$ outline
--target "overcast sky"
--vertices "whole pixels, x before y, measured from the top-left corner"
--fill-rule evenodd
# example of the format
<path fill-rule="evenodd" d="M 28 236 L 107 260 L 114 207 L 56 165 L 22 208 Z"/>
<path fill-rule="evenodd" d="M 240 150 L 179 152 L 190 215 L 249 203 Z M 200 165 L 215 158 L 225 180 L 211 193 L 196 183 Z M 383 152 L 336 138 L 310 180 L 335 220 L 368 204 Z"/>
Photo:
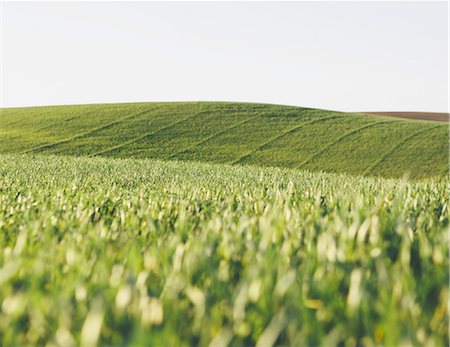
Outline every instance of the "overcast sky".
<path fill-rule="evenodd" d="M 144 101 L 178 101 L 185 100 L 246 101 L 296 105 L 346 111 L 423 111 L 448 112 L 448 2 L 167 2 L 3 2 L 1 94 L 3 107 L 38 105 Z"/>

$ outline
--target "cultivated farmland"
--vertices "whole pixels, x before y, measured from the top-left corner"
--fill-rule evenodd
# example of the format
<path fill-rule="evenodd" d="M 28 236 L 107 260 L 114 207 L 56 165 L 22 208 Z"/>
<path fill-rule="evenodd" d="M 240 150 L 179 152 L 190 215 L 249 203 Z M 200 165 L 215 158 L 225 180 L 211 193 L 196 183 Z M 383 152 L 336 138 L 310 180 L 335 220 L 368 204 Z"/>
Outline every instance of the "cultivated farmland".
<path fill-rule="evenodd" d="M 282 169 L 148 160 L 2 155 L 0 159 L 0 344 L 5 345 L 102 345 L 177 346 L 200 345 L 208 346 L 291 345 L 301 346 L 448 345 L 448 208 L 448 179 L 409 182 Z"/>
<path fill-rule="evenodd" d="M 0 345 L 51 346 L 262 346 L 396 346 L 405 345 L 448 346 L 449 259 L 448 124 L 275 105 L 232 103 L 134 103 L 1 109 L 0 117 Z"/>
<path fill-rule="evenodd" d="M 122 104 L 67 106 L 2 109 L 0 117 L 0 153 L 18 153 L 99 156 L 127 158 L 147 158 L 271 166 L 401 178 L 405 174 L 413 178 L 423 178 L 431 176 L 444 176 L 448 171 L 448 125 L 444 123 L 398 119 L 390 117 L 371 116 L 286 106 L 237 103 L 134 103 Z"/>

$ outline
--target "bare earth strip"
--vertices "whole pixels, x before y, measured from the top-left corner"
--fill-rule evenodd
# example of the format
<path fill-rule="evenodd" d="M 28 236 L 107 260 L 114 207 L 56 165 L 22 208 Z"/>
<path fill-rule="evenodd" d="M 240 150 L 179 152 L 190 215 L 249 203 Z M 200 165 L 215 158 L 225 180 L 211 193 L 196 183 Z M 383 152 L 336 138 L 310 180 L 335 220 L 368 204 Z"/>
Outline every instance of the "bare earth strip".
<path fill-rule="evenodd" d="M 360 112 L 361 114 L 365 114 L 391 117 L 411 119 L 431 121 L 449 122 L 449 113 L 444 113 L 422 112 Z"/>

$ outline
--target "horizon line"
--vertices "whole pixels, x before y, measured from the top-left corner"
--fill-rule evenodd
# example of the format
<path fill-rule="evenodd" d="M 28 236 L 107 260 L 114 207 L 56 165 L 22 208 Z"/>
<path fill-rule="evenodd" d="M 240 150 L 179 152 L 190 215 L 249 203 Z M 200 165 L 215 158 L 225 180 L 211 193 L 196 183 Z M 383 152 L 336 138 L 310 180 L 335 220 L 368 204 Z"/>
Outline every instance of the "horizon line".
<path fill-rule="evenodd" d="M 214 100 L 216 101 L 208 100 L 159 100 L 157 101 L 131 101 L 109 102 L 97 102 L 75 103 L 64 104 L 64 103 L 35 105 L 13 106 L 6 106 L 0 105 L 0 109 L 27 108 L 47 107 L 70 106 L 93 105 L 105 105 L 122 104 L 145 103 L 239 103 L 271 105 L 282 106 L 287 106 L 304 108 L 317 109 L 327 111 L 350 113 L 414 113 L 450 115 L 450 110 L 444 111 L 404 110 L 406 109 L 399 110 L 375 109 L 361 111 L 363 110 L 355 111 L 341 110 L 325 108 L 314 106 L 309 106 L 294 104 L 274 103 L 268 102 L 246 101 Z"/>

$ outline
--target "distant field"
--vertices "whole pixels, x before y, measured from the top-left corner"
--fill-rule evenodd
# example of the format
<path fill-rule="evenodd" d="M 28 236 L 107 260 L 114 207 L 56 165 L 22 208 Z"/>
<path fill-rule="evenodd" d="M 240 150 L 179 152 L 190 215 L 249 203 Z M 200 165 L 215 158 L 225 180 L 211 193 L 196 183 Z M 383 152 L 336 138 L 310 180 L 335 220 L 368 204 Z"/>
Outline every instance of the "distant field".
<path fill-rule="evenodd" d="M 0 345 L 5 346 L 243 346 L 448 346 L 449 254 L 448 179 L 411 182 L 284 169 L 167 161 L 27 155 L 0 155 Z"/>
<path fill-rule="evenodd" d="M 392 117 L 401 118 L 421 120 L 434 121 L 445 122 L 449 122 L 450 118 L 448 113 L 444 113 L 422 112 L 364 112 L 362 113 L 373 115 L 388 116 Z"/>
<path fill-rule="evenodd" d="M 442 123 L 336 112 L 296 107 L 261 104 L 239 103 L 141 103 L 15 108 L 1 109 L 0 122 L 0 153 L 56 154 L 129 158 L 154 158 L 168 160 L 184 160 L 220 163 L 261 165 L 366 175 L 380 175 L 388 177 L 401 177 L 406 173 L 415 178 L 445 175 L 448 171 L 448 125 Z"/>

